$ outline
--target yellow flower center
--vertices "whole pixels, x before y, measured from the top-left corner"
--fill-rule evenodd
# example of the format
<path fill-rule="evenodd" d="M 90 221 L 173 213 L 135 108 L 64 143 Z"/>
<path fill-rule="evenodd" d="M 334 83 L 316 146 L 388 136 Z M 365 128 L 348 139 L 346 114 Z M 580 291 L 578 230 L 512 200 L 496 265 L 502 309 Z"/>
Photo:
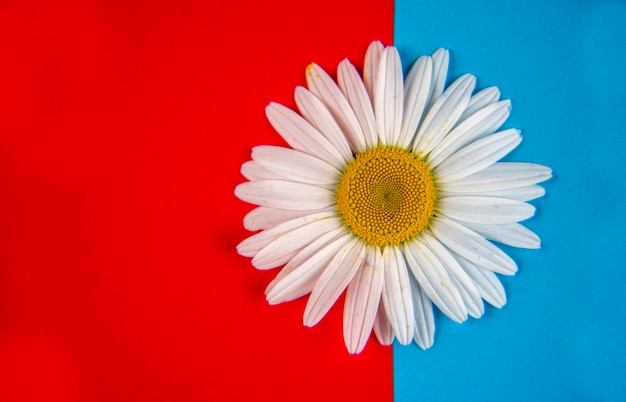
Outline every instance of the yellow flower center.
<path fill-rule="evenodd" d="M 370 149 L 356 155 L 343 174 L 336 191 L 336 199 L 338 211 L 349 228 L 366 243 L 379 246 L 397 245 L 420 233 L 426 227 L 433 213 L 436 200 L 436 191 L 431 172 L 427 164 L 412 153 L 402 148 L 385 146 Z"/>

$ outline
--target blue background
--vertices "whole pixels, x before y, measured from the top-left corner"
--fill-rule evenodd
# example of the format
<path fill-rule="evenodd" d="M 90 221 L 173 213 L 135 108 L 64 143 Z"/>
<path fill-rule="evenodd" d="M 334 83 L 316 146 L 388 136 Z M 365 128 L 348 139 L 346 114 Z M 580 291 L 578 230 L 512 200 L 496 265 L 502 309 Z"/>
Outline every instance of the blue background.
<path fill-rule="evenodd" d="M 548 195 L 532 203 L 538 207 L 537 215 L 526 224 L 541 236 L 542 250 L 505 249 L 518 263 L 520 270 L 516 276 L 503 278 L 509 303 L 501 310 L 488 306 L 484 317 L 459 325 L 437 314 L 435 346 L 424 352 L 415 345 L 394 347 L 394 389 L 396 401 L 626 401 L 626 254 L 624 250 L 626 218 L 625 162 L 626 72 L 626 1 L 425 1 L 397 0 L 395 12 L 395 41 L 406 68 L 421 55 L 445 46 L 452 52 L 448 82 L 469 71 L 478 77 L 478 87 L 499 86 L 503 98 L 512 99 L 513 111 L 505 126 L 520 128 L 525 140 L 507 159 L 540 163 L 552 167 L 555 177 L 544 184 Z"/>

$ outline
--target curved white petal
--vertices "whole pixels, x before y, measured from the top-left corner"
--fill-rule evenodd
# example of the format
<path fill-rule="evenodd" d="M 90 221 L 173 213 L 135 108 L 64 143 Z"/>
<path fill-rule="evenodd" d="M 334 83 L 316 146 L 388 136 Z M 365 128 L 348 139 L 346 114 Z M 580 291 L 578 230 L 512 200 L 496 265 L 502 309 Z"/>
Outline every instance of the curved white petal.
<path fill-rule="evenodd" d="M 492 104 L 480 110 L 455 127 L 432 151 L 428 156 L 427 160 L 431 168 L 435 168 L 448 157 L 456 151 L 470 143 L 487 135 L 492 134 L 505 122 L 510 113 L 510 101 L 504 101 Z"/>
<path fill-rule="evenodd" d="M 438 196 L 442 198 L 446 197 L 465 196 L 499 197 L 524 202 L 536 199 L 545 195 L 545 189 L 538 185 L 532 185 L 528 186 L 492 191 L 461 192 L 451 192 L 440 190 L 438 192 Z"/>
<path fill-rule="evenodd" d="M 290 220 L 280 224 L 268 230 L 263 231 L 249 237 L 240 243 L 237 247 L 237 251 L 241 256 L 252 257 L 260 250 L 276 238 L 288 232 L 312 222 L 322 219 L 325 219 L 336 216 L 336 212 L 331 211 L 329 212 L 325 212 L 313 213 Z"/>
<path fill-rule="evenodd" d="M 478 172 L 492 165 L 519 145 L 521 138 L 519 131 L 514 129 L 510 129 L 486 137 L 478 140 L 457 151 L 439 165 L 434 171 L 439 183 L 446 183 L 461 179 L 470 175 Z"/>
<path fill-rule="evenodd" d="M 398 142 L 398 146 L 406 148 L 410 145 L 416 133 L 423 116 L 425 115 L 426 107 L 430 94 L 433 70 L 433 66 L 432 59 L 427 56 L 421 56 L 413 66 L 408 75 L 405 83 L 405 87 L 402 128 Z"/>
<path fill-rule="evenodd" d="M 552 170 L 542 165 L 532 163 L 512 162 L 499 162 L 479 172 L 455 181 L 446 183 L 442 183 L 439 187 L 442 191 L 462 193 L 473 193 L 502 190 L 527 186 L 542 182 L 552 177 Z"/>
<path fill-rule="evenodd" d="M 477 289 L 476 292 L 476 296 L 468 292 L 467 288 L 460 283 L 456 277 L 450 276 L 451 281 L 457 288 L 466 306 L 469 316 L 473 318 L 480 318 L 484 313 L 484 304 L 481 297 Z"/>
<path fill-rule="evenodd" d="M 339 86 L 346 97 L 355 113 L 363 132 L 367 150 L 368 149 L 378 145 L 378 136 L 376 126 L 376 121 L 374 113 L 373 106 L 363 81 L 359 75 L 355 67 L 351 64 L 349 60 L 345 59 L 338 65 L 338 82 Z"/>
<path fill-rule="evenodd" d="M 467 319 L 467 309 L 463 300 L 456 287 L 451 281 L 447 272 L 441 262 L 433 252 L 423 243 L 418 240 L 414 240 L 405 243 L 405 255 L 410 269 L 422 288 L 437 307 L 450 318 L 455 321 L 461 323 Z"/>
<path fill-rule="evenodd" d="M 395 336 L 392 328 L 386 313 L 383 303 L 380 303 L 379 306 L 378 313 L 375 320 L 373 329 L 377 339 L 381 344 L 387 346 L 392 344 L 394 340 Z"/>
<path fill-rule="evenodd" d="M 501 274 L 508 275 L 512 275 L 517 271 L 517 267 L 514 261 L 500 249 L 481 236 L 466 227 L 447 218 L 441 216 L 432 218 L 430 228 L 436 238 L 444 244 L 449 249 L 461 256 L 482 267 Z"/>
<path fill-rule="evenodd" d="M 250 231 L 265 230 L 270 229 L 277 225 L 296 218 L 315 213 L 320 212 L 334 211 L 334 207 L 330 207 L 319 210 L 305 211 L 295 211 L 283 210 L 266 207 L 256 207 L 245 215 L 243 222 L 245 228 Z"/>
<path fill-rule="evenodd" d="M 401 344 L 406 345 L 412 341 L 414 330 L 414 316 L 411 292 L 408 271 L 404 257 L 401 251 L 397 247 L 391 246 L 383 249 L 384 269 L 384 285 L 382 293 L 382 298 L 389 321 L 398 340 Z"/>
<path fill-rule="evenodd" d="M 431 301 L 427 294 L 423 290 L 413 275 L 409 275 L 412 294 L 415 323 L 414 341 L 423 349 L 428 349 L 433 345 L 434 341 L 435 326 L 433 310 Z"/>
<path fill-rule="evenodd" d="M 348 243 L 353 237 L 351 234 L 347 234 L 342 230 L 327 233 L 303 249 L 290 260 L 276 277 L 268 286 L 265 292 L 267 300 L 270 304 L 277 304 L 296 299 L 310 293 L 313 289 L 323 271 L 333 259 L 338 251 Z"/>
<path fill-rule="evenodd" d="M 449 53 L 447 49 L 440 48 L 432 54 L 433 66 L 433 79 L 431 85 L 431 94 L 428 106 L 428 110 L 436 102 L 443 92 L 448 72 L 449 58 Z"/>
<path fill-rule="evenodd" d="M 498 102 L 500 96 L 500 92 L 498 88 L 494 86 L 486 88 L 474 94 L 471 98 L 465 110 L 459 120 L 459 122 L 462 122 L 478 111 L 493 103 Z"/>
<path fill-rule="evenodd" d="M 275 173 L 270 171 L 256 162 L 254 161 L 247 161 L 242 164 L 241 169 L 241 173 L 244 177 L 250 181 L 257 180 L 277 179 L 278 181 L 285 178 Z"/>
<path fill-rule="evenodd" d="M 502 224 L 513 223 L 525 220 L 533 216 L 535 212 L 535 207 L 527 203 L 505 198 L 493 197 L 469 196 L 456 196 L 452 197 L 445 197 L 438 200 L 437 207 L 438 212 L 450 218 L 466 222 L 489 224 Z"/>
<path fill-rule="evenodd" d="M 527 186 L 503 190 L 494 191 L 481 193 L 480 195 L 488 196 L 493 197 L 502 197 L 515 200 L 524 202 L 536 199 L 541 197 L 545 194 L 545 190 L 542 186 L 536 185 Z"/>
<path fill-rule="evenodd" d="M 323 234 L 298 252 L 285 266 L 294 269 L 300 266 L 324 248 L 329 247 L 324 253 L 329 253 L 333 257 L 342 246 L 352 239 L 349 230 L 343 226 L 334 229 Z M 331 246 L 331 242 L 335 242 L 336 240 L 337 244 Z M 277 277 L 283 273 L 281 272 Z"/>
<path fill-rule="evenodd" d="M 290 146 L 295 149 L 320 158 L 330 163 L 337 168 L 341 170 L 345 167 L 344 159 L 340 152 L 333 146 L 331 142 L 301 116 L 294 111 L 282 105 L 272 102 L 267 106 L 265 110 L 268 120 L 273 127 Z"/>
<path fill-rule="evenodd" d="M 356 272 L 363 265 L 365 254 L 365 246 L 361 240 L 355 237 L 347 244 L 339 250 L 322 274 L 312 291 L 306 306 L 303 319 L 304 325 L 310 327 L 315 325 L 322 319 L 339 297 L 348 285 Z"/>
<path fill-rule="evenodd" d="M 331 113 L 348 140 L 353 151 L 360 152 L 366 149 L 366 145 L 364 136 L 356 116 L 349 103 L 333 79 L 318 65 L 312 63 L 307 67 L 306 74 L 307 86 L 325 105 Z"/>
<path fill-rule="evenodd" d="M 344 341 L 349 353 L 359 353 L 363 350 L 372 330 L 379 307 L 384 280 L 384 274 L 383 265 L 381 262 L 382 256 L 377 252 L 375 247 L 367 247 L 365 259 L 363 266 L 357 272 L 350 283 L 347 289 L 344 307 L 343 326 Z"/>
<path fill-rule="evenodd" d="M 485 269 L 456 254 L 455 257 L 461 266 L 474 282 L 483 299 L 493 306 L 499 308 L 505 305 L 507 300 L 505 291 L 501 283 L 495 274 L 491 271 Z"/>
<path fill-rule="evenodd" d="M 517 223 L 493 225 L 487 224 L 467 223 L 466 226 L 470 229 L 490 240 L 494 241 L 514 247 L 530 249 L 537 249 L 541 247 L 540 238 L 533 232 L 522 225 Z"/>
<path fill-rule="evenodd" d="M 240 199 L 249 203 L 278 209 L 293 210 L 313 210 L 325 208 L 334 204 L 334 200 L 335 196 L 333 191 L 317 186 L 301 183 L 279 180 L 256 180 L 258 181 L 244 182 L 235 187 L 235 195 Z"/>
<path fill-rule="evenodd" d="M 414 153 L 421 157 L 425 156 L 435 147 L 440 143 L 443 138 L 452 128 L 456 123 L 468 103 L 476 82 L 475 77 L 469 74 L 465 74 L 454 82 L 433 105 L 424 119 L 415 137 L 412 147 Z"/>
<path fill-rule="evenodd" d="M 468 312 L 472 317 L 477 318 L 481 316 L 484 312 L 484 308 L 480 294 L 472 280 L 461 267 L 454 257 L 445 246 L 444 246 L 426 231 L 420 235 L 420 240 L 428 246 L 438 259 L 447 271 L 449 277 L 461 296 Z"/>
<path fill-rule="evenodd" d="M 318 220 L 309 223 L 277 237 L 259 251 L 252 260 L 253 266 L 258 269 L 271 269 L 286 264 L 293 256 L 297 252 L 324 234 L 342 227 L 343 223 L 341 218 L 337 216 Z"/>
<path fill-rule="evenodd" d="M 402 69 L 399 55 L 397 51 L 394 47 L 386 47 L 381 56 L 380 68 L 378 78 L 374 99 L 374 108 L 379 139 L 381 144 L 388 145 L 397 145 L 399 139 L 402 122 L 403 102 L 404 102 Z"/>
<path fill-rule="evenodd" d="M 327 162 L 302 152 L 287 148 L 272 146 L 257 146 L 252 149 L 252 156 L 253 160 L 266 169 L 289 180 L 312 184 L 328 188 L 333 189 L 340 180 L 341 172 Z"/>
<path fill-rule="evenodd" d="M 349 143 L 341 129 L 325 105 L 310 91 L 304 87 L 298 86 L 295 90 L 294 97 L 298 108 L 307 121 L 316 128 L 323 135 L 329 140 L 342 156 L 345 164 L 352 160 L 352 154 Z"/>
<path fill-rule="evenodd" d="M 370 99 L 373 105 L 374 97 L 374 92 L 377 84 L 376 84 L 378 77 L 380 61 L 384 46 L 380 41 L 373 41 L 368 47 L 365 56 L 363 71 L 363 80 Z"/>

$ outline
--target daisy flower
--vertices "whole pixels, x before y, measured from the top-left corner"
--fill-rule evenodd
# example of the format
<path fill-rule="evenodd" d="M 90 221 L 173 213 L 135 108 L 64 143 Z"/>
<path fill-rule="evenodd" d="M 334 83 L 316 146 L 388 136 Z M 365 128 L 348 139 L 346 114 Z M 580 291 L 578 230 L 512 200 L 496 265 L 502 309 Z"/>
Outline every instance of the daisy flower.
<path fill-rule="evenodd" d="M 444 90 L 450 54 L 444 49 L 418 59 L 404 79 L 397 49 L 374 41 L 366 52 L 362 77 L 348 59 L 339 63 L 336 83 L 320 66 L 311 63 L 306 70 L 307 86 L 295 89 L 295 100 L 299 113 L 274 102 L 266 107 L 267 119 L 290 147 L 260 146 L 252 148 L 252 160 L 242 164 L 241 172 L 248 181 L 236 186 L 235 195 L 242 200 L 258 206 L 244 217 L 244 227 L 258 232 L 237 245 L 238 253 L 252 258 L 252 265 L 261 270 L 283 267 L 265 291 L 270 305 L 290 301 L 310 293 L 304 314 L 304 326 L 317 325 L 345 290 L 343 329 L 345 345 L 350 353 L 360 353 L 373 330 L 381 344 L 391 344 L 395 337 L 403 346 L 414 341 L 424 349 L 431 347 L 434 340 L 433 304 L 452 320 L 461 323 L 469 316 L 479 318 L 484 312 L 483 300 L 498 308 L 506 303 L 506 294 L 496 274 L 512 275 L 518 270 L 514 261 L 490 241 L 527 249 L 540 248 L 539 236 L 518 223 L 534 216 L 535 208 L 526 202 L 544 195 L 544 189 L 536 184 L 551 178 L 551 169 L 532 163 L 497 162 L 521 143 L 520 131 L 512 129 L 499 130 L 512 109 L 509 100 L 499 100 L 500 93 L 494 86 L 475 93 L 475 76 L 464 74 Z"/>

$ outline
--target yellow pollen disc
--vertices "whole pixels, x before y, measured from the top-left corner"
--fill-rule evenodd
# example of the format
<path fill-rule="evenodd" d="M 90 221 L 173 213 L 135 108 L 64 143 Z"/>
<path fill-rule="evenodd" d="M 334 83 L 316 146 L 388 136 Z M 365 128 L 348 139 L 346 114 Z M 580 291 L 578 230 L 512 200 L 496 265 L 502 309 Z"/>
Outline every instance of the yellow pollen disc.
<path fill-rule="evenodd" d="M 402 148 L 382 146 L 357 154 L 354 161 L 350 163 L 342 176 L 336 191 L 337 208 L 347 226 L 366 243 L 379 246 L 400 244 L 418 234 L 426 227 L 433 213 L 436 200 L 436 192 L 431 172 L 427 164 L 412 153 Z"/>

